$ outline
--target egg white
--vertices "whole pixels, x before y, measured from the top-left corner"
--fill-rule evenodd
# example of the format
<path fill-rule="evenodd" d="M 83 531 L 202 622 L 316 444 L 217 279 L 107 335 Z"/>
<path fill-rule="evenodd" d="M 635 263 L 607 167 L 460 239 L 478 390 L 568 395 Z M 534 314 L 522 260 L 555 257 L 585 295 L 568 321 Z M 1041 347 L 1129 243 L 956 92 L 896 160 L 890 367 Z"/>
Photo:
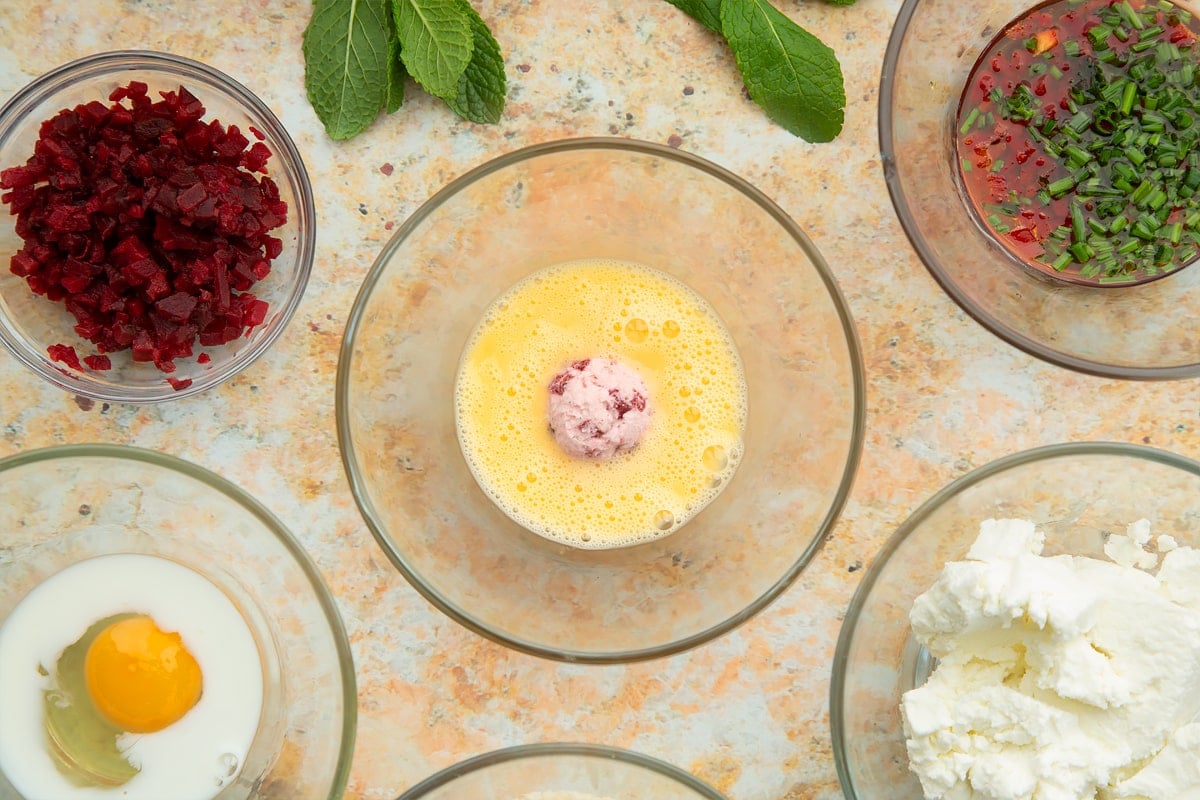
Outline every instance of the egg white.
<path fill-rule="evenodd" d="M 198 573 L 176 562 L 149 555 L 121 554 L 93 558 L 70 566 L 45 580 L 21 600 L 0 630 L 0 771 L 27 800 L 210 800 L 237 775 L 230 773 L 230 754 L 240 770 L 258 727 L 263 701 L 263 673 L 256 641 L 239 611 L 222 591 Z M 181 720 L 156 733 L 120 735 L 118 745 L 140 772 L 125 785 L 109 788 L 76 786 L 60 773 L 47 750 L 42 693 L 54 681 L 40 673 L 39 666 L 53 672 L 59 655 L 98 620 L 128 611 L 150 615 L 164 631 L 177 631 L 201 668 L 203 684 L 201 699 Z"/>

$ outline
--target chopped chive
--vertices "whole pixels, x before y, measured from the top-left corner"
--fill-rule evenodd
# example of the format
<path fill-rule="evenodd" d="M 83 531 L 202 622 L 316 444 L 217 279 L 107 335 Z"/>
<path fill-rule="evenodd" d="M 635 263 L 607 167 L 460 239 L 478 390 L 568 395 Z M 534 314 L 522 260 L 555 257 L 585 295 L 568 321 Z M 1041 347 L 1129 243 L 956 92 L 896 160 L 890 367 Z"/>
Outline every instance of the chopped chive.
<path fill-rule="evenodd" d="M 1112 32 L 1113 29 L 1109 26 L 1104 24 L 1099 24 L 1090 29 L 1087 34 L 1094 46 L 1098 46 L 1104 43 L 1107 38 Z"/>
<path fill-rule="evenodd" d="M 1128 116 L 1131 113 L 1134 101 L 1137 95 L 1137 85 L 1131 81 L 1124 84 L 1121 102 L 1119 107 L 1121 114 Z"/>
<path fill-rule="evenodd" d="M 1076 243 L 1084 239 L 1086 235 L 1086 228 L 1084 220 L 1084 210 L 1081 203 L 1073 201 L 1070 207 L 1071 225 L 1073 238 Z"/>
<path fill-rule="evenodd" d="M 1115 5 L 1115 9 L 1125 21 L 1129 25 L 1137 30 L 1142 30 L 1145 24 L 1138 13 L 1132 7 L 1127 0 L 1123 0 Z"/>
<path fill-rule="evenodd" d="M 968 133 L 978 117 L 979 117 L 979 111 L 978 106 L 974 108 L 972 108 L 966 119 L 960 128 L 960 133 L 964 134 Z"/>

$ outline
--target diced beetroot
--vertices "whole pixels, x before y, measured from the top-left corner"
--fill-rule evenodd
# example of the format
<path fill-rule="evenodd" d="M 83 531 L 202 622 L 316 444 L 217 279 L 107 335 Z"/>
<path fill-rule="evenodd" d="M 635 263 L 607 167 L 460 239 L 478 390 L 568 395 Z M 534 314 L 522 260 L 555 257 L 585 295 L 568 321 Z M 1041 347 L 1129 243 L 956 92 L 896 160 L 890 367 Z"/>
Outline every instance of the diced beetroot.
<path fill-rule="evenodd" d="M 11 258 L 10 267 L 12 273 L 20 277 L 27 277 L 37 272 L 40 266 L 38 262 L 28 253 L 23 250 L 15 253 Z"/>
<path fill-rule="evenodd" d="M 134 337 L 131 347 L 133 360 L 139 362 L 149 362 L 154 360 L 155 356 L 155 349 L 152 335 L 149 330 L 139 330 Z"/>
<path fill-rule="evenodd" d="M 16 217 L 14 228 L 25 244 L 10 258 L 11 273 L 25 278 L 30 290 L 64 304 L 76 320 L 75 330 L 104 354 L 130 348 L 134 361 L 153 362 L 162 372 L 173 372 L 175 358 L 191 356 L 196 341 L 207 347 L 224 344 L 264 323 L 270 307 L 249 290 L 270 273 L 271 261 L 282 254 L 282 241 L 268 234 L 286 222 L 288 205 L 280 200 L 277 184 L 264 174 L 271 153 L 261 132 L 251 127 L 254 143 L 234 125 L 224 126 L 217 120 L 203 121 L 205 106 L 183 86 L 152 99 L 147 84 L 134 81 L 112 91 L 107 104 L 98 99 L 60 112 L 42 123 L 34 151 L 25 164 L 0 170 L 0 199 Z M 72 368 L 82 369 L 74 348 L 56 344 L 48 349 L 51 358 Z M 82 359 L 92 369 L 110 369 L 109 356 L 96 354 Z M 178 389 L 191 381 L 170 380 Z M 196 359 L 208 364 L 208 353 Z"/>
<path fill-rule="evenodd" d="M 239 159 L 249 144 L 249 140 L 240 132 L 236 125 L 230 125 L 226 131 L 225 135 L 212 143 L 215 150 L 226 159 Z"/>
<path fill-rule="evenodd" d="M 11 167 L 0 171 L 0 184 L 5 188 L 16 188 L 34 185 L 46 179 L 46 169 L 40 168 L 40 164 L 30 163 L 25 166 Z"/>
<path fill-rule="evenodd" d="M 154 306 L 165 318 L 178 323 L 184 323 L 189 319 L 198 301 L 196 297 L 182 292 L 177 292 L 159 300 Z"/>
<path fill-rule="evenodd" d="M 58 344 L 48 346 L 47 351 L 52 361 L 63 363 L 75 370 L 83 370 L 78 356 L 74 348 L 70 345 Z"/>
<path fill-rule="evenodd" d="M 202 118 L 205 112 L 203 104 L 188 90 L 181 85 L 178 96 L 178 105 L 175 111 L 174 117 L 177 127 L 183 127 L 188 123 L 194 122 Z"/>
<path fill-rule="evenodd" d="M 147 300 L 156 301 L 165 296 L 170 290 L 170 283 L 165 269 L 156 268 L 150 276 L 143 290 Z"/>
<path fill-rule="evenodd" d="M 190 186 L 179 194 L 176 199 L 180 210 L 186 212 L 190 212 L 197 208 L 209 195 L 202 184 L 196 183 Z"/>
<path fill-rule="evenodd" d="M 269 148 L 260 141 L 252 145 L 249 150 L 244 153 L 242 157 L 242 166 L 253 172 L 260 172 L 265 171 L 265 166 L 271 155 Z"/>
<path fill-rule="evenodd" d="M 268 309 L 268 304 L 264 301 L 255 298 L 253 302 L 243 315 L 243 324 L 250 328 L 260 325 L 265 319 Z M 241 297 L 253 297 L 253 295 L 245 294 Z"/>

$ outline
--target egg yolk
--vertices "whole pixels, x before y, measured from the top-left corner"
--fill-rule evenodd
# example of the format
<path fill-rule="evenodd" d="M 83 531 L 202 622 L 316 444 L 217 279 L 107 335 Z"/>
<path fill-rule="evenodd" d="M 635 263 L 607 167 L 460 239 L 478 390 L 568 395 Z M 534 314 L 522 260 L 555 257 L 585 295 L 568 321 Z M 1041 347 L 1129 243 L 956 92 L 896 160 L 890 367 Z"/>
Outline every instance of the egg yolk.
<path fill-rule="evenodd" d="M 181 719 L 200 699 L 202 688 L 202 675 L 198 663 L 184 645 L 178 633 L 162 631 L 149 616 L 135 616 L 115 622 L 103 630 L 89 646 L 84 663 L 84 674 L 87 691 L 97 711 L 115 726 L 129 733 L 152 733 L 163 729 Z"/>

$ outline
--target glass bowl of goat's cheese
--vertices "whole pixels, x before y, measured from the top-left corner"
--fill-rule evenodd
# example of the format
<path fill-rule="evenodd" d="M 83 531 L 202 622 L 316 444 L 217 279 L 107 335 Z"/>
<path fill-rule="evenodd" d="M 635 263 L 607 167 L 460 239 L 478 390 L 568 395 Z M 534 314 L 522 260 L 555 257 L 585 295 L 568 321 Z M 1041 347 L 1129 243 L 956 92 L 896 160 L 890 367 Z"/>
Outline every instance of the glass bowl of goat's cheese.
<path fill-rule="evenodd" d="M 1044 800 L 1048 798 L 1175 800 L 1200 793 L 1200 463 L 1168 452 L 1138 445 L 1081 442 L 1047 446 L 1003 457 L 952 482 L 917 509 L 880 550 L 849 607 L 834 658 L 830 707 L 835 762 L 846 800 Z"/>

